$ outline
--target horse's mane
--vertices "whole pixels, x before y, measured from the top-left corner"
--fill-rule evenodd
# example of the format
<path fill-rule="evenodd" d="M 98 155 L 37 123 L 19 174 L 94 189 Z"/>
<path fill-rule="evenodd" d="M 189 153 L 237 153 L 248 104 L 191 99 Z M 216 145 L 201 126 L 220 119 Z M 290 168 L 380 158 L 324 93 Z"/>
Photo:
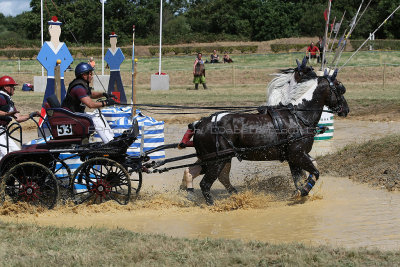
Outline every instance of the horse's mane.
<path fill-rule="evenodd" d="M 318 84 L 318 79 L 313 77 L 299 83 L 296 82 L 294 76 L 295 72 L 293 68 L 281 71 L 281 73 L 274 74 L 277 76 L 269 83 L 267 89 L 268 95 L 267 106 L 276 106 L 280 104 L 287 105 L 290 103 L 296 105 L 302 103 L 303 99 L 310 100 L 314 91 Z"/>

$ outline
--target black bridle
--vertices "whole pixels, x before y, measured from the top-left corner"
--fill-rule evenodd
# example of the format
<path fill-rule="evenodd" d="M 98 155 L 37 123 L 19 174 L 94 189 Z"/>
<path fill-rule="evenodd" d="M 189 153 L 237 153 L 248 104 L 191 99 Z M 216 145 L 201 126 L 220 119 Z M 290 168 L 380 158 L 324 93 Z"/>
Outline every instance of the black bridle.
<path fill-rule="evenodd" d="M 334 107 L 330 107 L 330 108 L 333 112 L 337 114 L 343 111 L 343 97 L 342 97 L 345 92 L 345 88 L 341 83 L 336 80 L 336 75 L 332 75 L 332 76 L 327 75 L 323 77 L 328 81 L 328 82 L 330 90 L 330 99 L 332 99 L 332 95 L 334 95 L 335 96 L 337 105 Z M 340 87 L 340 91 L 339 93 L 339 89 Z M 334 84 L 337 83 L 337 85 Z"/>

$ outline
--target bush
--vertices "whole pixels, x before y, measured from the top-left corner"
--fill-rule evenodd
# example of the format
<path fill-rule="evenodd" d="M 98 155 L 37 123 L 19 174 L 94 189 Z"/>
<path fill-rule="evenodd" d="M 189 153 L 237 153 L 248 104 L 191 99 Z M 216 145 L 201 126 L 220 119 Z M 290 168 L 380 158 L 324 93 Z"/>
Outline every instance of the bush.
<path fill-rule="evenodd" d="M 258 45 L 247 45 L 243 46 L 208 46 L 194 47 L 195 46 L 176 47 L 172 46 L 168 47 L 163 47 L 161 51 L 162 55 L 173 53 L 176 55 L 181 54 L 191 55 L 192 54 L 196 54 L 199 52 L 206 54 L 210 53 L 211 54 L 214 49 L 218 50 L 220 54 L 225 53 L 223 52 L 231 53 L 235 51 L 235 52 L 246 53 L 256 53 L 258 49 Z M 150 46 L 149 51 L 152 56 L 154 56 L 159 52 L 159 48 L 155 47 L 151 47 Z"/>
<path fill-rule="evenodd" d="M 400 50 L 400 40 L 388 39 L 378 39 L 374 40 L 368 40 L 365 44 L 360 50 L 368 50 L 370 45 L 372 45 L 373 49 L 376 50 Z M 350 42 L 353 48 L 353 50 L 355 50 L 366 40 L 351 40 Z"/>
<path fill-rule="evenodd" d="M 308 44 L 282 44 L 279 43 L 275 44 L 271 44 L 271 49 L 274 53 L 285 52 L 289 52 L 289 50 L 294 49 L 297 51 L 303 50 L 306 47 L 308 47 Z"/>
<path fill-rule="evenodd" d="M 41 44 L 40 40 L 30 40 L 26 39 L 10 38 L 0 38 L 0 48 L 11 48 L 9 47 L 16 48 L 40 48 L 41 46 Z"/>
<path fill-rule="evenodd" d="M 37 49 L 23 49 L 19 50 L 0 50 L 0 56 L 2 57 L 6 57 L 9 59 L 16 58 L 31 59 L 36 57 L 39 52 L 39 50 Z"/>

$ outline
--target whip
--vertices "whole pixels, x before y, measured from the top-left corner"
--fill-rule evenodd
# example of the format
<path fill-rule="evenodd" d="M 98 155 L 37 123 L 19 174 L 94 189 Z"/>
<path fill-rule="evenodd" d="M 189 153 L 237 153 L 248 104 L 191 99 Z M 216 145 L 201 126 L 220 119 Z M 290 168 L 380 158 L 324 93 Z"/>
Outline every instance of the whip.
<path fill-rule="evenodd" d="M 354 55 L 358 53 L 358 52 L 367 42 L 370 38 L 369 36 L 359 47 L 347 60 L 339 69 L 340 70 L 352 59 Z M 372 35 L 376 33 L 387 21 L 400 7 L 400 5 L 399 5 L 377 28 L 373 31 Z"/>

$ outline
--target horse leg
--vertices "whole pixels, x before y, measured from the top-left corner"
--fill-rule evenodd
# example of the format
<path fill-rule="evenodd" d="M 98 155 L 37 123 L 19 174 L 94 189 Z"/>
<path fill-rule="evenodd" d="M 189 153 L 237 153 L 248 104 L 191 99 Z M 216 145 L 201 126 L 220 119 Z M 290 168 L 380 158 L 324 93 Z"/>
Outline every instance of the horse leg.
<path fill-rule="evenodd" d="M 319 178 L 319 172 L 313 162 L 313 159 L 306 153 L 302 153 L 298 154 L 292 155 L 292 159 L 290 162 L 297 168 L 299 168 L 306 171 L 310 174 L 306 181 L 306 183 L 301 189 L 300 187 L 301 196 L 307 196 L 315 184 L 316 180 L 320 179 Z M 315 178 L 315 182 L 312 178 L 313 175 Z"/>
<path fill-rule="evenodd" d="M 230 194 L 237 193 L 237 191 L 232 185 L 229 178 L 231 167 L 231 161 L 230 161 L 226 163 L 221 172 L 218 179 L 224 186 L 226 189 Z"/>
<path fill-rule="evenodd" d="M 291 171 L 292 176 L 296 190 L 300 191 L 301 187 L 300 188 L 299 182 L 301 179 L 305 174 L 302 168 L 296 165 L 291 162 L 289 162 L 289 166 Z"/>
<path fill-rule="evenodd" d="M 201 189 L 207 205 L 213 205 L 214 203 L 213 199 L 210 193 L 210 190 L 212 185 L 218 177 L 225 165 L 224 161 L 221 163 L 212 164 L 204 166 L 205 172 L 205 174 L 203 178 L 200 183 L 200 187 Z"/>

